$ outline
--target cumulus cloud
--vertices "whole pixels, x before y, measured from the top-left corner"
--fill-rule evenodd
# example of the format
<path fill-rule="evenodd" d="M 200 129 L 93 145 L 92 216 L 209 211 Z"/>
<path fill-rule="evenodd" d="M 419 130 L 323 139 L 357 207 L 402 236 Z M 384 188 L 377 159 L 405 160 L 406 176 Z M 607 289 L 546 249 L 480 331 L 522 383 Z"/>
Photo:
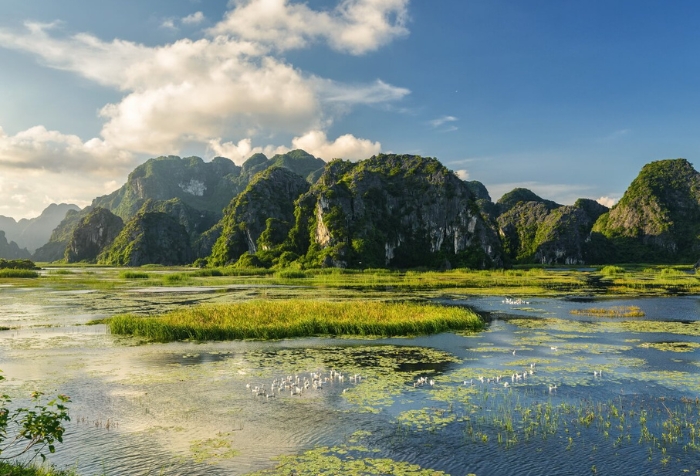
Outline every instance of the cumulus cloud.
<path fill-rule="evenodd" d="M 465 169 L 459 169 L 461 170 L 457 170 L 454 172 L 456 176 L 460 178 L 462 180 L 468 180 L 470 176 L 468 171 Z"/>
<path fill-rule="evenodd" d="M 94 138 L 84 142 L 77 136 L 63 134 L 57 131 L 51 131 L 42 126 L 37 126 L 10 136 L 0 126 L 0 165 L 5 169 L 50 171 L 56 173 L 76 170 L 107 174 L 111 174 L 125 170 L 134 166 L 134 157 L 130 152 L 117 149 L 102 139 Z"/>
<path fill-rule="evenodd" d="M 173 19 L 165 19 L 161 24 L 161 28 L 173 30 L 177 30 L 178 29 L 175 24 L 175 20 Z"/>
<path fill-rule="evenodd" d="M 203 13 L 199 11 L 185 17 L 181 19 L 182 24 L 189 25 L 195 25 L 199 24 L 204 21 L 205 17 Z"/>
<path fill-rule="evenodd" d="M 292 140 L 293 149 L 302 149 L 317 157 L 329 161 L 335 158 L 340 158 L 354 161 L 366 159 L 380 152 L 381 148 L 381 143 L 358 138 L 350 134 L 346 134 L 339 137 L 334 141 L 329 141 L 325 132 L 318 130 L 314 130 Z"/>
<path fill-rule="evenodd" d="M 611 208 L 617 203 L 619 199 L 614 197 L 604 196 L 602 196 L 596 200 L 599 204 L 603 205 L 609 208 Z"/>
<path fill-rule="evenodd" d="M 184 39 L 158 47 L 150 47 L 122 40 L 106 42 L 87 34 L 64 37 L 50 35 L 55 25 L 31 23 L 22 34 L 0 30 L 0 41 L 7 46 L 35 53 L 49 66 L 74 72 L 99 83 L 126 92 L 119 102 L 104 106 L 99 113 L 105 121 L 101 134 L 113 146 L 136 152 L 152 154 L 177 153 L 185 144 L 196 143 L 208 144 L 210 140 L 221 137 L 245 138 L 260 133 L 270 136 L 277 134 L 299 135 L 307 131 L 326 128 L 338 117 L 354 106 L 379 104 L 398 100 L 410 93 L 407 89 L 390 85 L 380 80 L 362 84 L 347 84 L 307 74 L 282 60 L 269 55 L 265 47 L 255 43 L 222 36 L 197 40 Z"/>
<path fill-rule="evenodd" d="M 102 139 L 94 138 L 83 142 L 78 136 L 63 134 L 57 131 L 48 130 L 42 126 L 37 126 L 10 136 L 0 127 L 0 166 L 2 170 L 0 177 L 0 214 L 17 218 L 29 218 L 38 216 L 45 207 L 54 202 L 73 203 L 83 207 L 89 204 L 93 198 L 110 192 L 118 188 L 117 183 L 123 183 L 128 173 L 136 164 L 133 154 L 115 148 Z"/>
<path fill-rule="evenodd" d="M 234 8 L 226 14 L 226 18 L 211 29 L 213 35 L 234 35 L 241 38 L 269 45 L 280 51 L 305 47 L 311 42 L 322 40 L 327 41 L 330 47 L 338 51 L 359 55 L 375 50 L 397 37 L 408 35 L 406 24 L 408 19 L 407 6 L 409 0 L 343 0 L 335 9 L 323 11 L 314 10 L 304 3 L 293 3 L 286 0 L 233 0 Z"/>
<path fill-rule="evenodd" d="M 256 142 L 275 142 L 279 136 L 291 141 L 291 148 L 300 148 L 327 160 L 337 157 L 353 160 L 366 158 L 381 151 L 381 143 L 347 134 L 329 140 L 325 131 L 353 107 L 381 107 L 404 98 L 411 91 L 379 80 L 349 84 L 303 72 L 276 53 L 326 42 L 335 51 L 357 55 L 368 53 L 407 33 L 407 0 L 340 0 L 336 7 L 316 11 L 305 3 L 288 0 L 231 0 L 229 13 L 200 39 L 182 39 L 154 47 L 121 39 L 105 41 L 89 33 L 66 34 L 63 24 L 28 22 L 20 29 L 0 28 L 0 46 L 32 54 L 48 67 L 71 72 L 89 80 L 122 93 L 122 98 L 101 108 L 98 115 L 103 121 L 100 137 L 88 140 L 38 126 L 11 136 L 0 130 L 0 167 L 6 170 L 44 173 L 53 179 L 69 171 L 89 175 L 90 187 L 76 187 L 92 197 L 105 181 L 94 177 L 109 174 L 120 174 L 136 165 L 137 154 L 177 154 L 185 148 L 204 147 L 211 153 L 228 157 L 239 163 L 256 151 L 272 154 L 288 150 L 287 145 L 252 146 Z M 206 20 L 200 11 L 182 18 L 168 19 L 164 27 L 174 29 L 179 25 L 197 25 Z M 1 191 L 3 199 L 19 201 L 27 193 Z M 75 202 L 88 200 L 75 196 Z"/>

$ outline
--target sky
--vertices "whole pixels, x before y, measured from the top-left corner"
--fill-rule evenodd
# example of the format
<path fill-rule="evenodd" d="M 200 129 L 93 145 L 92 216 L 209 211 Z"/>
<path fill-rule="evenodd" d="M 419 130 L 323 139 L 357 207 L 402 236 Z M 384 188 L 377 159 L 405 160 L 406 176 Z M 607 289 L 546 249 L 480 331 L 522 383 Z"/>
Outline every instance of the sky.
<path fill-rule="evenodd" d="M 646 162 L 683 156 L 693 164 L 700 151 L 700 28 L 700 3 L 695 1 L 595 0 L 307 0 L 115 0 L 85 1 L 3 0 L 0 4 L 0 214 L 18 219 L 37 216 L 50 203 L 74 203 L 82 207 L 121 186 L 135 166 L 160 155 L 227 157 L 239 164 L 256 151 L 272 155 L 299 147 L 322 159 L 362 160 L 380 152 L 434 156 L 463 179 L 483 182 L 494 200 L 516 187 L 527 187 L 544 198 L 571 205 L 577 198 L 592 198 L 610 206 L 618 200 Z"/>

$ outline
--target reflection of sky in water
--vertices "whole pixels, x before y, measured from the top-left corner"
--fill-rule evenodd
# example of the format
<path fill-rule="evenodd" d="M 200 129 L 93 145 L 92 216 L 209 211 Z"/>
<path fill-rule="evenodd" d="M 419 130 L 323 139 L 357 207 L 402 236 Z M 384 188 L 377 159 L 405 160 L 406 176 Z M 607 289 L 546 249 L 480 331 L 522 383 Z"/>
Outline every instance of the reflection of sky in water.
<path fill-rule="evenodd" d="M 357 429 L 369 431 L 368 443 L 379 451 L 376 457 L 389 457 L 456 474 L 543 474 L 586 474 L 594 463 L 600 474 L 618 473 L 632 466 L 642 471 L 672 474 L 696 469 L 697 452 L 671 448 L 672 462 L 662 465 L 656 452 L 649 463 L 646 447 L 635 442 L 617 448 L 596 429 L 577 429 L 576 450 L 567 453 L 564 434 L 545 440 L 522 441 L 509 450 L 498 445 L 492 433 L 488 445 L 466 436 L 464 418 L 497 410 L 497 403 L 515 397 L 521 404 L 601 402 L 616 402 L 638 411 L 646 405 L 663 416 L 663 405 L 676 409 L 681 397 L 695 398 L 700 392 L 700 351 L 670 352 L 641 346 L 646 342 L 700 342 L 700 337 L 660 332 L 632 332 L 616 324 L 616 320 L 572 315 L 570 309 L 638 305 L 647 315 L 640 320 L 698 321 L 700 300 L 696 297 L 595 300 L 591 301 L 533 298 L 523 306 L 506 305 L 501 297 L 479 297 L 457 301 L 491 313 L 493 318 L 486 332 L 473 336 L 450 334 L 402 339 L 304 339 L 276 342 L 177 343 L 136 345 L 133 340 L 107 335 L 105 325 L 85 326 L 80 324 L 130 307 L 172 305 L 174 297 L 147 296 L 133 302 L 99 292 L 87 294 L 0 289 L 0 326 L 18 328 L 0 332 L 0 361 L 7 380 L 3 385 L 14 397 L 35 390 L 72 395 L 70 432 L 51 460 L 62 465 L 74 465 L 83 474 L 240 474 L 271 466 L 270 458 L 280 454 L 292 454 L 318 446 L 344 444 Z M 269 399 L 254 397 L 245 384 L 259 385 L 292 373 L 327 372 L 332 368 L 366 375 L 362 384 L 339 383 L 297 398 L 285 395 Z M 449 408 L 455 418 L 436 431 L 397 432 L 397 418 L 402 415 L 440 415 Z M 386 344 L 442 350 L 457 357 L 462 363 L 435 360 L 427 354 L 419 361 L 407 350 L 405 357 Z M 236 457 L 216 458 L 218 444 L 236 450 Z M 529 369 L 534 362 L 536 371 L 525 379 L 511 382 L 511 375 Z M 413 387 L 418 375 L 435 379 L 435 386 Z M 480 383 L 478 379 L 502 376 L 501 382 Z M 566 454 L 567 458 L 553 458 L 552 454 Z M 592 374 L 603 370 L 602 379 Z M 191 299 L 187 294 L 175 300 Z"/>

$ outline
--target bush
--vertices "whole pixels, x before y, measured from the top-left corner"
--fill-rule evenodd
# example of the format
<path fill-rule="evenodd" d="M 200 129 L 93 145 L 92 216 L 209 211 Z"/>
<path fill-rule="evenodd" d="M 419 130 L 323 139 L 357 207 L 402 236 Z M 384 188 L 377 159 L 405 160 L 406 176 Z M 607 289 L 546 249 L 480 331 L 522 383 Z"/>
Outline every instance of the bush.
<path fill-rule="evenodd" d="M 59 395 L 54 399 L 46 403 L 42 402 L 43 393 L 35 391 L 31 396 L 31 406 L 14 408 L 11 398 L 5 394 L 0 395 L 0 460 L 14 459 L 31 451 L 45 460 L 44 450 L 48 449 L 49 454 L 55 452 L 55 442 L 62 442 L 65 429 L 62 422 L 71 421 L 65 404 L 70 402 L 70 398 L 64 395 Z M 0 381 L 5 380 L 0 374 Z"/>
<path fill-rule="evenodd" d="M 607 276 L 613 276 L 618 275 L 626 273 L 625 272 L 624 268 L 617 266 L 604 266 L 600 271 L 602 275 Z"/>

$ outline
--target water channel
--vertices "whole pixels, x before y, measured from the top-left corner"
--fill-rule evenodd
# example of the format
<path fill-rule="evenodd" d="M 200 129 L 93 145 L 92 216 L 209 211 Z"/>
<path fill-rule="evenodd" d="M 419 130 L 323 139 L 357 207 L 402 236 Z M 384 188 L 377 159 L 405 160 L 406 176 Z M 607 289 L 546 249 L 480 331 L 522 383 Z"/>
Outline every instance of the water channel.
<path fill-rule="evenodd" d="M 15 286 L 0 287 L 0 329 L 0 366 L 6 379 L 2 388 L 19 402 L 34 390 L 71 396 L 71 419 L 64 442 L 48 459 L 59 466 L 75 468 L 80 475 L 165 474 L 198 475 L 246 474 L 276 467 L 285 456 L 286 475 L 305 465 L 325 464 L 331 459 L 365 461 L 370 465 L 401 463 L 455 475 L 622 474 L 634 467 L 635 474 L 700 474 L 700 296 L 609 299 L 591 298 L 531 298 L 515 302 L 503 296 L 477 297 L 454 295 L 440 297 L 440 302 L 473 307 L 489 318 L 488 330 L 476 335 L 445 334 L 413 338 L 368 340 L 318 338 L 263 342 L 229 342 L 150 344 L 108 334 L 105 325 L 85 325 L 88 321 L 126 311 L 160 310 L 196 302 L 229 300 L 254 292 L 247 288 L 190 288 L 125 291 L 94 290 L 66 291 Z M 319 374 L 324 386 L 294 396 L 287 386 L 272 397 L 256 394 L 254 388 L 281 382 L 310 380 Z M 637 318 L 608 318 L 571 314 L 571 310 L 638 305 L 646 316 Z"/>

